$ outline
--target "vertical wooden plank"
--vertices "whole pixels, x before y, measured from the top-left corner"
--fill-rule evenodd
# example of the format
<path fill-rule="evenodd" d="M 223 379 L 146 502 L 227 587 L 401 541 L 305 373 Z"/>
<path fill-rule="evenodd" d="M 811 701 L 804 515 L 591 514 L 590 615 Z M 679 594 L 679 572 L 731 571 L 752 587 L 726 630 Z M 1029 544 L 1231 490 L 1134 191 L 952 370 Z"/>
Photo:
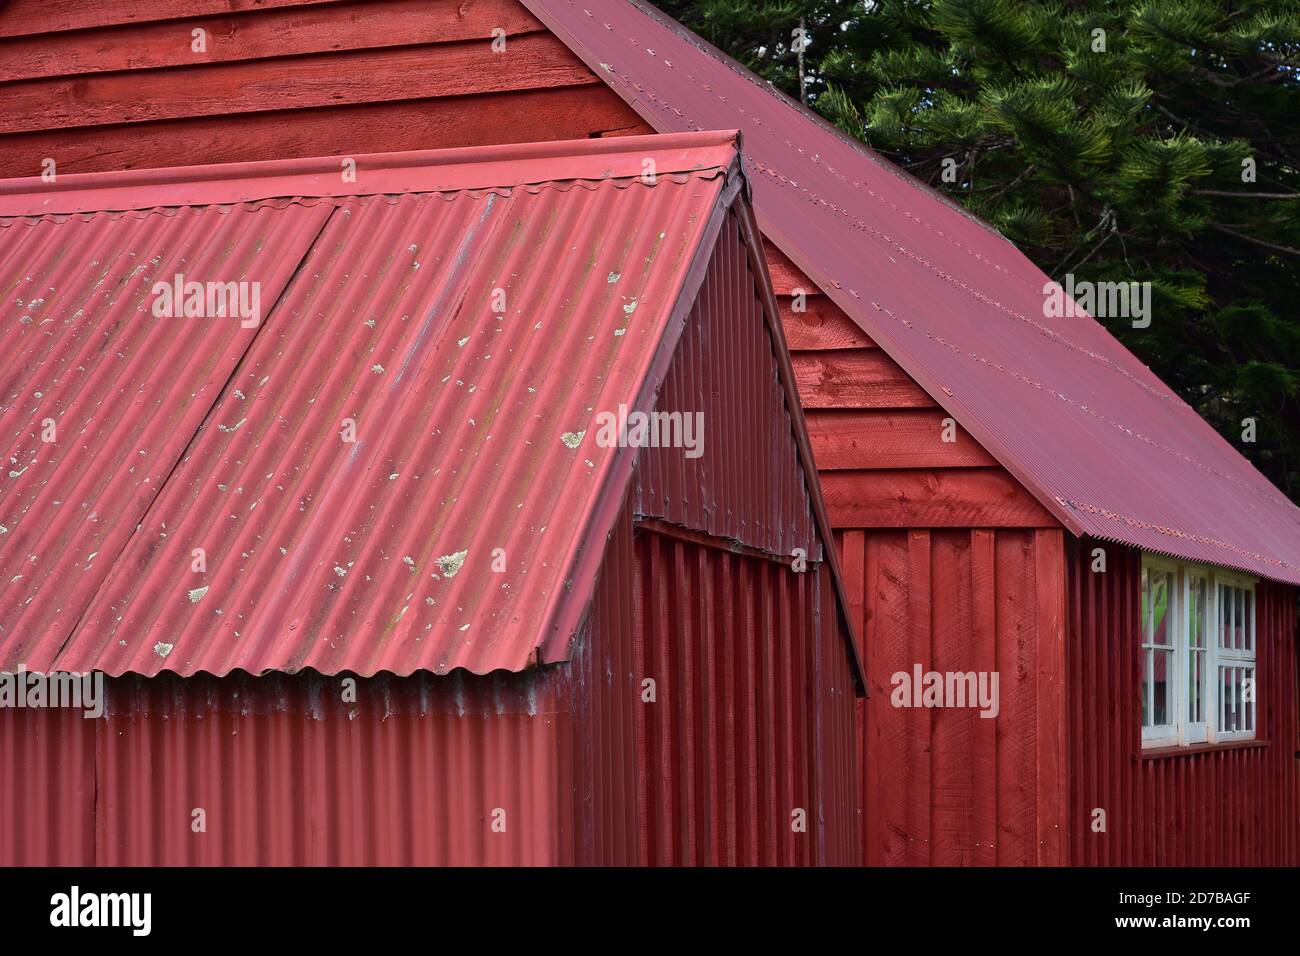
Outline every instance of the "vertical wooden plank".
<path fill-rule="evenodd" d="M 866 597 L 864 592 L 865 584 L 865 532 L 860 530 L 846 530 L 840 535 L 841 543 L 840 550 L 841 570 L 850 618 L 858 634 L 859 642 L 865 638 L 865 619 Z M 859 659 L 865 660 L 866 652 L 864 647 L 858 646 Z"/>
<path fill-rule="evenodd" d="M 910 760 L 908 712 L 891 706 L 891 674 L 906 668 L 910 672 L 910 642 L 908 608 L 908 535 L 902 531 L 871 534 L 866 538 L 865 638 L 870 697 L 866 704 L 868 769 L 867 816 L 868 861 L 870 865 L 905 865 L 910 862 L 909 847 L 914 835 L 908 828 L 908 788 L 913 769 Z"/>
<path fill-rule="evenodd" d="M 931 711 L 932 864 L 942 866 L 971 865 L 974 861 L 974 761 L 976 724 L 984 721 L 978 715 L 977 701 L 968 701 L 958 708 L 956 700 L 944 700 L 945 706 Z M 972 674 L 976 671 L 973 635 L 970 532 L 962 530 L 942 530 L 931 532 L 932 584 L 931 605 L 933 670 L 941 676 Z"/>
<path fill-rule="evenodd" d="M 978 718 L 974 721 L 973 762 L 974 781 L 973 816 L 974 866 L 991 866 L 996 864 L 997 817 L 998 813 L 996 788 L 997 748 L 997 723 L 1005 719 L 1000 711 L 996 718 Z M 996 672 L 995 538 L 996 532 L 988 530 L 976 530 L 971 533 L 971 571 L 972 637 L 975 670 L 987 673 Z"/>
<path fill-rule="evenodd" d="M 998 865 L 1027 866 L 1036 862 L 1035 739 L 1034 713 L 1036 705 L 1033 676 L 1034 613 L 1033 532 L 1016 530 L 999 532 L 995 547 L 997 566 L 995 589 L 998 669 L 1001 677 L 1002 718 L 998 722 L 997 736 L 999 824 L 997 850 Z"/>
<path fill-rule="evenodd" d="M 931 710 L 914 706 L 904 711 L 907 728 L 907 755 L 906 818 L 909 843 L 907 860 L 910 865 L 926 866 L 931 864 L 932 788 L 931 765 Z M 910 530 L 908 534 L 908 558 L 906 599 L 908 627 L 907 656 L 901 669 L 911 674 L 916 664 L 924 672 L 930 669 L 933 658 L 931 624 L 931 534 L 925 530 Z"/>
<path fill-rule="evenodd" d="M 1063 532 L 1055 528 L 1035 531 L 1035 635 L 1037 654 L 1036 688 L 1037 694 L 1037 809 L 1038 861 L 1040 865 L 1066 865 L 1068 856 L 1063 838 L 1064 831 L 1066 760 L 1065 752 L 1066 702 L 1065 659 L 1064 655 L 1065 593 Z"/>

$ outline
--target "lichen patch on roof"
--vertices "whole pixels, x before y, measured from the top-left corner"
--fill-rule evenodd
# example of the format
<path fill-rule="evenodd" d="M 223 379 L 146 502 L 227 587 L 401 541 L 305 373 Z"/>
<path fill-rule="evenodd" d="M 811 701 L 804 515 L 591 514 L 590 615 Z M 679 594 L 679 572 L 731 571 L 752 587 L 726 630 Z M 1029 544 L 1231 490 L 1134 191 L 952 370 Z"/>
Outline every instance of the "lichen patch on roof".
<path fill-rule="evenodd" d="M 8 309 L 12 342 L 0 360 L 0 380 L 13 383 L 0 411 L 5 456 L 23 462 L 0 486 L 0 666 L 142 674 L 316 669 L 322 673 L 521 670 L 533 664 L 564 602 L 588 599 L 568 587 L 577 553 L 597 548 L 592 515 L 625 490 L 611 484 L 618 449 L 585 444 L 578 455 L 559 436 L 584 433 L 594 412 L 640 396 L 689 271 L 708 251 L 703 237 L 739 167 L 733 133 L 467 150 L 357 161 L 383 184 L 385 197 L 345 196 L 304 162 L 176 171 L 68 177 L 52 197 L 35 181 L 1 183 L 0 251 L 8 301 L 42 298 L 47 328 L 21 323 L 22 308 Z M 151 283 L 182 270 L 199 281 L 258 282 L 269 311 L 253 329 L 231 316 L 158 319 L 149 310 Z M 282 196 L 329 192 L 328 201 L 209 203 L 259 185 Z M 526 320 L 503 322 L 491 306 L 496 288 Z M 38 434 L 47 415 L 61 421 L 59 442 L 42 443 Z M 662 171 L 652 186 L 638 179 L 647 154 Z M 104 213 L 143 202 L 170 215 Z M 638 335 L 618 337 L 634 297 Z M 410 270 L 407 251 L 417 244 L 423 268 Z M 28 573 L 27 555 L 40 553 L 41 574 Z"/>

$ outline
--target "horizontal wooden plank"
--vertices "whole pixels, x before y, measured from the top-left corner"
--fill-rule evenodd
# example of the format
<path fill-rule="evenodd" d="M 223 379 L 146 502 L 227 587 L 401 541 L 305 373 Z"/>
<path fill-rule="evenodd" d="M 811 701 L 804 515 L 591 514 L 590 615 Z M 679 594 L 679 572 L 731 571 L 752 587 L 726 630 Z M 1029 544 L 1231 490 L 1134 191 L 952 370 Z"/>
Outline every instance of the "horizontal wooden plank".
<path fill-rule="evenodd" d="M 380 0 L 376 2 L 350 2 L 300 8 L 296 7 L 143 24 L 127 29 L 81 31 L 0 39 L 0 81 L 186 66 L 335 51 L 489 39 L 497 26 L 505 31 L 507 50 L 513 36 L 545 30 L 516 0 L 477 0 L 469 5 L 453 0 Z M 192 50 L 192 30 L 205 30 L 205 51 Z"/>
<path fill-rule="evenodd" d="M 775 293 L 779 295 L 791 295 L 799 288 L 809 295 L 819 291 L 818 286 L 790 260 L 787 256 L 771 243 L 765 240 L 763 246 Z"/>
<path fill-rule="evenodd" d="M 1037 528 L 1058 526 L 1052 515 L 1001 467 L 965 469 L 854 471 L 826 472 L 820 480 L 830 522 L 837 528 L 928 528 L 951 527 L 988 528 L 1013 527 Z"/>
<path fill-rule="evenodd" d="M 925 468 L 951 468 L 991 466 L 997 463 L 967 432 L 954 425 L 951 432 L 955 440 L 951 442 L 944 441 L 946 413 L 942 409 L 896 411 L 838 411 L 808 410 L 806 417 L 816 464 L 819 470 Z"/>
<path fill-rule="evenodd" d="M 789 347 L 792 351 L 807 350 L 874 348 L 875 344 L 840 308 L 825 295 L 817 294 L 806 297 L 803 312 L 794 312 L 794 298 L 789 296 L 778 296 L 777 301 Z"/>
<path fill-rule="evenodd" d="M 601 82 L 559 40 L 547 32 L 516 36 L 502 53 L 493 53 L 489 40 L 313 55 L 280 59 L 28 81 L 12 84 L 5 89 L 6 107 L 0 114 L 0 132 L 8 133 L 266 111 L 475 94 Z"/>
<path fill-rule="evenodd" d="M 0 13 L 0 37 L 38 34 L 159 21 L 180 18 L 331 2 L 328 0 L 168 0 L 164 3 L 133 0 L 10 0 Z"/>
<path fill-rule="evenodd" d="M 433 100 L 423 100 L 137 124 L 88 130 L 64 130 L 0 137 L 0 168 L 9 176 L 40 175 L 42 158 L 55 157 L 59 173 L 72 173 L 378 152 L 582 138 L 633 131 L 650 132 L 614 91 L 598 83 L 591 85 Z"/>
<path fill-rule="evenodd" d="M 915 383 L 907 373 L 878 348 L 845 351 L 808 351 L 793 353 L 792 360 L 801 403 L 805 409 L 904 408 L 934 407 L 936 403 Z"/>

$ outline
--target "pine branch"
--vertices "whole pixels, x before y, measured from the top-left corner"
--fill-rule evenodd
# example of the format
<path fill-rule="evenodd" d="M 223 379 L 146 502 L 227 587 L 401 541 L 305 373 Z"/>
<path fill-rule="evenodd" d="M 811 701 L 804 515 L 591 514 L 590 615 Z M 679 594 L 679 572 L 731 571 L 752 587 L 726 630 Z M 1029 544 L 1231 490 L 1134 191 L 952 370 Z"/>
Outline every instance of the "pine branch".
<path fill-rule="evenodd" d="M 1300 249 L 1285 246 L 1272 243 L 1249 236 L 1217 223 L 1210 223 L 1211 227 L 1242 240 L 1286 254 L 1300 257 Z"/>
<path fill-rule="evenodd" d="M 1239 198 L 1266 199 L 1280 199 L 1284 200 L 1295 199 L 1300 199 L 1300 193 L 1270 193 L 1201 189 L 1193 189 L 1191 193 L 1199 195 Z"/>

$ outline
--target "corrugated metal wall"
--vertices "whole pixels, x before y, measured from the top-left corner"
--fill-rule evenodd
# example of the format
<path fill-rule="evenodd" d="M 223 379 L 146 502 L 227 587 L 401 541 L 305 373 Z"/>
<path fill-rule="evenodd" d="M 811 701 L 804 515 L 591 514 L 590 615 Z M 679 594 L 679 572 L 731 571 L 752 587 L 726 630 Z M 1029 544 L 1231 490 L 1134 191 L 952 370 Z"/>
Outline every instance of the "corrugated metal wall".
<path fill-rule="evenodd" d="M 87 865 L 94 861 L 96 780 L 94 771 L 96 744 L 103 721 L 85 719 L 79 710 L 0 710 L 0 846 L 0 867 L 48 865 L 66 866 Z"/>
<path fill-rule="evenodd" d="M 660 393 L 659 411 L 703 414 L 704 455 L 692 459 L 673 448 L 643 450 L 637 472 L 637 513 L 659 517 L 776 554 L 789 555 L 798 546 L 812 559 L 820 559 L 811 502 L 795 442 L 790 410 L 778 378 L 772 337 L 764 324 L 763 305 L 734 212 L 721 230 L 710 267 Z"/>
<path fill-rule="evenodd" d="M 627 505 L 609 544 L 588 628 L 573 650 L 575 709 L 593 732 L 572 741 L 574 764 L 586 767 L 576 815 L 586 832 L 579 846 L 579 862 L 669 864 L 857 864 L 854 720 L 855 684 L 828 565 L 814 562 L 806 572 L 793 572 L 789 552 L 796 545 L 820 556 L 808 490 L 791 436 L 791 412 L 777 376 L 773 339 L 762 331 L 762 305 L 737 221 L 729 216 L 659 399 L 659 410 L 705 412 L 705 455 L 683 461 L 680 449 L 644 449 Z M 805 810 L 806 831 L 793 832 L 791 813 Z M 647 679 L 654 681 L 654 702 L 646 701 Z"/>
<path fill-rule="evenodd" d="M 640 705 L 636 720 L 639 805 L 640 860 L 653 865 L 850 865 L 858 862 L 854 799 L 854 688 L 824 568 L 796 574 L 785 562 L 745 555 L 656 533 L 642 533 L 636 545 L 642 591 L 648 599 L 636 633 L 636 673 L 655 682 L 656 701 Z M 662 580 L 675 582 L 670 592 L 656 587 Z"/>
<path fill-rule="evenodd" d="M 1070 834 L 1071 862 L 1080 865 L 1295 865 L 1300 862 L 1297 822 L 1300 812 L 1297 759 L 1296 589 L 1260 580 L 1256 592 L 1258 740 L 1267 744 L 1155 757 L 1142 757 L 1138 684 L 1139 664 L 1140 551 L 1116 544 L 1085 539 L 1072 546 L 1069 576 L 1069 618 Z M 1107 572 L 1091 572 L 1091 551 L 1097 546 L 1106 549 Z M 1091 824 L 1095 807 L 1106 811 L 1106 832 L 1094 832 Z"/>
<path fill-rule="evenodd" d="M 1064 545 L 1060 529 L 914 529 L 878 531 L 847 530 L 838 535 L 847 587 L 866 647 L 869 699 L 861 702 L 865 862 L 869 865 L 1026 865 L 1063 863 L 1065 727 L 1063 711 Z M 1000 707 L 996 718 L 983 718 L 972 708 L 895 707 L 891 699 L 894 673 L 912 674 L 915 664 L 924 671 L 998 671 Z"/>
<path fill-rule="evenodd" d="M 191 865 L 546 864 L 560 861 L 570 782 L 555 741 L 570 730 L 562 668 L 522 675 L 359 679 L 356 704 L 343 701 L 342 678 L 316 675 L 124 678 L 109 681 L 111 708 L 107 719 L 87 720 L 69 710 L 7 711 L 0 715 L 0 757 L 16 774 L 0 791 L 0 865 Z M 203 810 L 206 832 L 195 832 L 195 810 Z M 504 833 L 492 828 L 503 818 Z"/>

